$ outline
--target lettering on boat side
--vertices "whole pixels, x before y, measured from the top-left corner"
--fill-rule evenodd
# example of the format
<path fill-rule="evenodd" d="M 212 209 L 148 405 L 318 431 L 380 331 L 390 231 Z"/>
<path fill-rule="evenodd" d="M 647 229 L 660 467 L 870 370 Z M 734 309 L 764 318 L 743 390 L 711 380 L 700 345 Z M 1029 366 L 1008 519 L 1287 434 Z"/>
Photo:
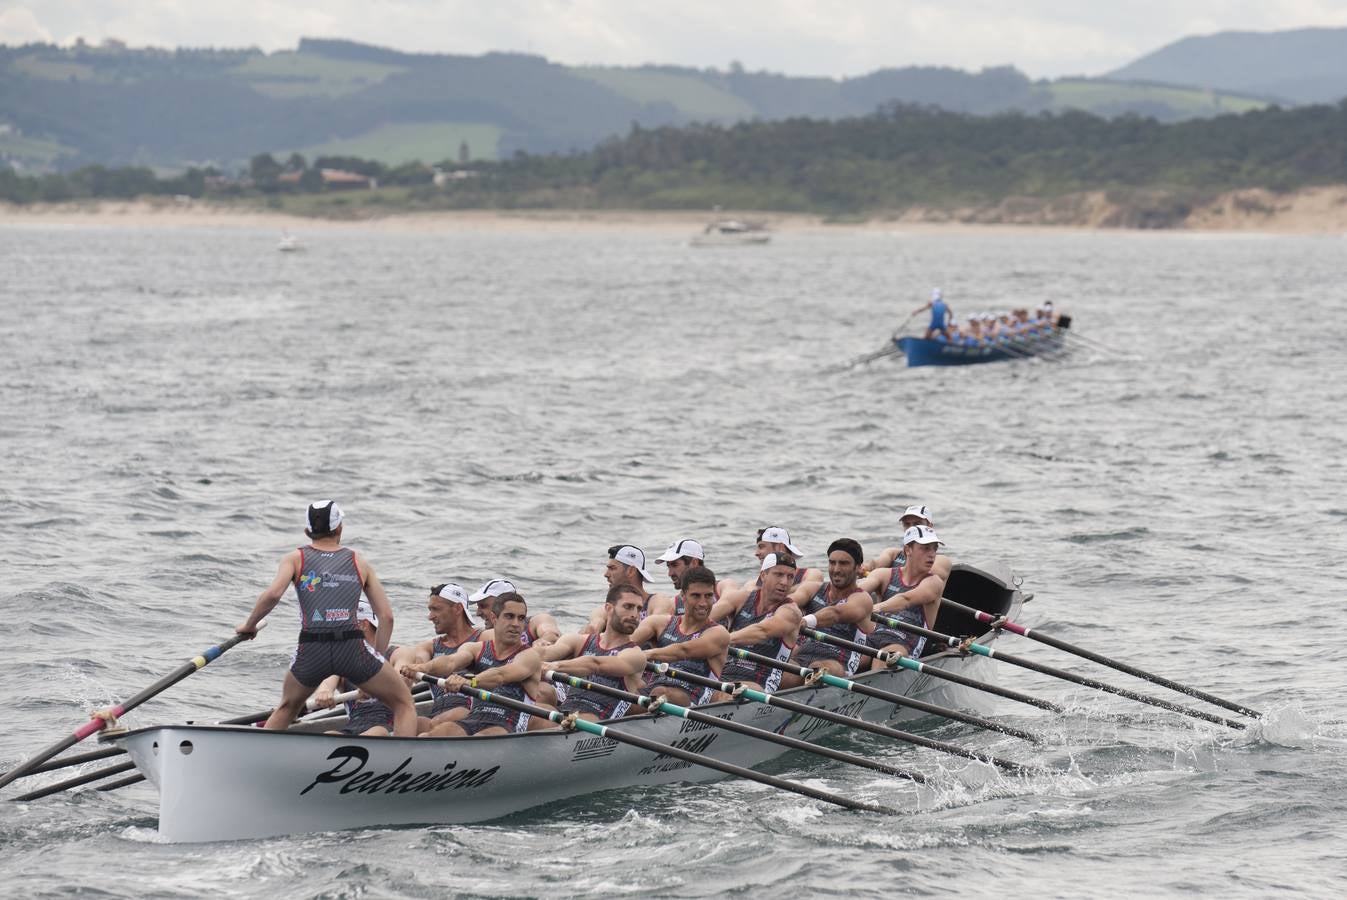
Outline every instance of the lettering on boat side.
<path fill-rule="evenodd" d="M 595 737 L 577 741 L 572 756 L 574 761 L 599 758 L 611 755 L 618 745 L 615 740 L 604 737 Z"/>
<path fill-rule="evenodd" d="M 652 764 L 639 770 L 638 775 L 648 775 L 674 771 L 685 768 L 690 768 L 692 764 L 686 761 L 670 757 L 663 753 L 659 753 Z M 684 737 L 671 742 L 670 746 L 696 753 L 702 753 L 715 741 L 718 732 L 710 732 L 697 737 Z"/>
<path fill-rule="evenodd" d="M 709 724 L 703 722 L 691 720 L 683 720 L 680 726 L 679 733 L 685 733 L 704 730 L 715 727 Z M 733 711 L 722 714 L 715 715 L 715 717 L 726 721 L 732 720 L 734 715 Z"/>
<path fill-rule="evenodd" d="M 364 771 L 369 757 L 368 751 L 360 746 L 349 745 L 338 747 L 327 758 L 338 762 L 333 767 L 316 775 L 311 783 L 299 792 L 301 797 L 318 785 L 341 784 L 339 792 L 343 794 L 354 793 L 370 794 L 377 793 L 394 794 L 438 792 L 446 790 L 479 787 L 490 782 L 499 769 L 499 765 L 486 769 L 458 769 L 456 761 L 445 765 L 442 772 L 403 772 L 412 761 L 411 757 L 406 758 L 393 770 L 381 773 Z"/>
<path fill-rule="evenodd" d="M 862 697 L 831 710 L 837 713 L 850 717 L 858 717 L 866 699 Z M 798 735 L 802 739 L 829 725 L 825 720 L 816 718 L 809 718 L 807 723 L 800 731 Z"/>

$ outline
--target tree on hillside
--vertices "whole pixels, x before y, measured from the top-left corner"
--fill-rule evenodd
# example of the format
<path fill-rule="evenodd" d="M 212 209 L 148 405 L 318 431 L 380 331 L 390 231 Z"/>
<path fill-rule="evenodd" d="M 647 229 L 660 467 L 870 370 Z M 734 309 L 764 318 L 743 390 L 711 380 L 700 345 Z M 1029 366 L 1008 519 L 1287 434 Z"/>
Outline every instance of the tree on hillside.
<path fill-rule="evenodd" d="M 275 191 L 278 187 L 278 178 L 282 171 L 282 167 L 270 153 L 263 153 L 254 156 L 250 161 L 249 173 L 254 183 L 261 191 Z"/>

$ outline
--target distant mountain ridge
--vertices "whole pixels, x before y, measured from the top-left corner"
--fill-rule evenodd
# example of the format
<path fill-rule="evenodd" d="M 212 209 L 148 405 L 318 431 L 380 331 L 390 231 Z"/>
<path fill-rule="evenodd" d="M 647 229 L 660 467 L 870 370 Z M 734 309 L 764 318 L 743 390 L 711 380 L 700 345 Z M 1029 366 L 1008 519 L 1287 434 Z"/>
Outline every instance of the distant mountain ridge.
<path fill-rule="evenodd" d="M 842 81 L 746 71 L 736 65 L 725 71 L 669 66 L 569 67 L 527 54 L 491 53 L 479 56 L 409 53 L 342 40 L 302 39 L 296 51 L 128 49 L 120 45 L 58 47 L 51 45 L 0 46 L 0 162 L 28 172 L 85 165 L 234 166 L 260 152 L 358 156 L 395 164 L 417 159 L 428 163 L 468 158 L 499 159 L 520 151 L 544 153 L 584 150 L 640 127 L 804 118 L 832 120 L 869 114 L 882 105 L 900 102 L 977 115 L 1080 109 L 1107 116 L 1131 113 L 1167 121 L 1259 108 L 1262 100 L 1209 91 L 1084 79 L 1034 81 L 1012 67 L 988 68 L 976 73 L 937 67 L 890 68 Z"/>
<path fill-rule="evenodd" d="M 1207 36 L 1187 37 L 1153 52 L 1105 76 L 1109 79 L 1158 82 L 1230 91 L 1272 98 L 1291 103 L 1333 103 L 1347 96 L 1347 28 L 1312 28 L 1273 32 L 1224 32 Z"/>

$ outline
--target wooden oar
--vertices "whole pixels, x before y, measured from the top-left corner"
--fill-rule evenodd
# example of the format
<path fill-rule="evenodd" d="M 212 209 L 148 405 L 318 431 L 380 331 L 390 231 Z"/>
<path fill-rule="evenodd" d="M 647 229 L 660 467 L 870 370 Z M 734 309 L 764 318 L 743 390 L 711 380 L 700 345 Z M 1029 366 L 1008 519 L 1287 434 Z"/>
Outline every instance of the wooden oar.
<path fill-rule="evenodd" d="M 719 760 L 675 746 L 651 740 L 623 731 L 510 698 L 486 690 L 463 687 L 458 691 L 466 696 L 554 722 L 569 730 L 577 730 L 694 764 L 818 800 L 855 810 L 898 815 L 897 810 L 817 789 Z M 446 680 L 423 674 L 420 678 L 445 687 Z"/>
<path fill-rule="evenodd" d="M 254 636 L 236 634 L 217 645 L 211 647 L 185 663 L 147 688 L 107 711 L 114 719 L 121 716 L 207 665 L 240 642 L 250 639 Z M 68 748 L 107 727 L 109 721 L 98 716 L 94 716 L 70 735 L 41 751 L 0 778 L 0 788 L 25 775 L 35 768 Z M 264 619 L 256 625 L 259 631 L 266 624 Z"/>
<path fill-rule="evenodd" d="M 647 663 L 647 669 L 688 683 L 711 688 L 731 695 L 859 730 L 976 761 L 989 763 L 1003 769 L 1019 773 L 1035 771 L 1029 767 L 990 755 L 978 753 L 953 744 L 929 738 L 785 698 L 736 683 L 720 681 L 673 668 L 664 663 Z"/>
<path fill-rule="evenodd" d="M 789 662 L 784 662 L 740 648 L 730 646 L 729 653 L 738 658 L 785 671 L 803 678 L 814 677 L 816 673 L 822 683 L 862 695 L 876 698 L 900 707 L 905 707 L 993 731 L 1017 737 L 1035 743 L 1041 743 L 1042 739 L 1033 733 L 991 721 L 984 718 L 880 689 L 814 669 Z"/>
<path fill-rule="evenodd" d="M 1188 708 L 1172 702 L 1108 684 L 1016 655 L 1006 653 L 978 643 L 949 635 L 879 614 L 871 614 L 873 620 L 905 633 L 924 636 L 954 649 L 983 656 L 1084 686 L 1096 689 L 1195 718 L 1237 729 L 1245 729 L 1246 724 L 1207 712 Z"/>
<path fill-rule="evenodd" d="M 1085 649 L 1011 621 L 944 598 L 942 604 L 973 616 L 978 621 L 1039 642 L 1145 680 L 1251 717 L 1262 717 L 1262 713 L 1249 707 L 1218 697 L 1207 692 L 1140 669 L 1122 662 Z"/>
<path fill-rule="evenodd" d="M 1063 712 L 1064 708 L 1055 703 L 1010 689 L 994 685 L 921 663 L 904 655 L 883 651 L 818 630 L 801 628 L 800 633 L 813 639 L 849 649 L 871 658 L 878 659 L 891 667 L 899 667 L 1029 705 L 1055 712 Z"/>
<path fill-rule="evenodd" d="M 599 693 L 625 700 L 655 713 L 662 713 L 711 726 L 848 764 L 908 779 L 925 785 L 927 778 L 923 775 L 863 757 L 825 747 L 806 741 L 696 711 L 670 702 L 664 699 L 633 693 L 578 677 L 551 672 L 547 675 L 553 682 Z"/>

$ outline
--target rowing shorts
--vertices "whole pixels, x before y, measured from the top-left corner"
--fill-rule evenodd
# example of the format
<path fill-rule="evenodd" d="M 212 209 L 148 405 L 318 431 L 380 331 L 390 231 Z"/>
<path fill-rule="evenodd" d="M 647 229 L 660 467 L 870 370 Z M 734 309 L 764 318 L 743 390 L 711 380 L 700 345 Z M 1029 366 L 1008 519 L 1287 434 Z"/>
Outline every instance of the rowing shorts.
<path fill-rule="evenodd" d="M 432 719 L 441 714 L 455 709 L 471 706 L 471 699 L 460 693 L 441 692 L 439 696 L 435 697 L 426 715 Z"/>
<path fill-rule="evenodd" d="M 474 735 L 484 729 L 491 727 L 499 727 L 513 733 L 527 731 L 529 715 L 484 703 L 478 703 L 470 714 L 456 723 L 469 735 Z"/>
<path fill-rule="evenodd" d="M 387 728 L 391 734 L 393 727 L 393 713 L 386 705 L 378 701 L 363 701 L 356 704 L 354 712 L 349 716 L 348 723 L 342 730 L 343 734 L 354 735 L 359 735 L 370 728 L 379 726 Z"/>
<path fill-rule="evenodd" d="M 658 687 L 666 687 L 682 691 L 688 694 L 690 698 L 690 704 L 694 706 L 708 703 L 714 692 L 712 688 L 693 685 L 670 677 L 656 676 L 648 685 L 647 693 Z"/>
<path fill-rule="evenodd" d="M 761 685 L 766 692 L 774 692 L 780 685 L 783 670 L 772 667 L 731 658 L 726 661 L 722 670 L 721 677 L 722 681 L 748 682 Z"/>
<path fill-rule="evenodd" d="M 839 663 L 847 675 L 854 674 L 859 664 L 860 654 L 846 648 L 830 645 L 825 642 L 805 639 L 798 647 L 793 658 L 796 663 L 803 666 L 807 666 L 817 661 L 828 660 Z"/>
<path fill-rule="evenodd" d="M 325 679 L 332 675 L 339 675 L 355 685 L 360 685 L 374 677 L 384 665 L 384 658 L 355 631 L 356 638 L 331 641 L 299 642 L 291 661 L 290 672 L 303 686 L 314 689 Z"/>
<path fill-rule="evenodd" d="M 594 715 L 600 720 L 618 718 L 625 715 L 630 706 L 630 701 L 614 698 L 609 698 L 590 691 L 578 690 L 569 693 L 564 701 L 560 701 L 559 710 L 564 713 L 576 712 Z"/>
<path fill-rule="evenodd" d="M 874 631 L 868 635 L 867 640 L 868 645 L 877 650 L 889 646 L 900 645 L 906 648 L 907 656 L 913 658 L 920 656 L 925 642 L 925 637 L 898 631 L 881 625 L 876 627 Z"/>

